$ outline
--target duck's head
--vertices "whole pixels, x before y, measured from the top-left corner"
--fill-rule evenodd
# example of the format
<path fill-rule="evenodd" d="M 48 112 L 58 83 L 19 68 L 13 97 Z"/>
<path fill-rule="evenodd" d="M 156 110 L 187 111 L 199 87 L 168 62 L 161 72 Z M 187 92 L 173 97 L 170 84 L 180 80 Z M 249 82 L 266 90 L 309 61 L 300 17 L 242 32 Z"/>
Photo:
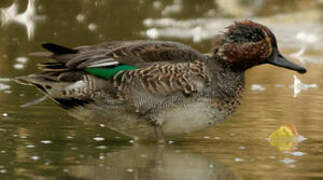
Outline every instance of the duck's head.
<path fill-rule="evenodd" d="M 243 21 L 241 22 L 237 22 L 227 28 L 227 31 L 223 35 L 217 36 L 215 42 L 214 55 L 218 57 L 223 61 L 230 65 L 236 70 L 240 70 L 243 71 L 256 65 L 266 64 L 270 64 L 281 67 L 293 70 L 302 73 L 307 72 L 305 68 L 294 63 L 288 60 L 279 52 L 277 42 L 275 37 L 273 33 L 266 26 L 256 23 L 252 21 Z"/>

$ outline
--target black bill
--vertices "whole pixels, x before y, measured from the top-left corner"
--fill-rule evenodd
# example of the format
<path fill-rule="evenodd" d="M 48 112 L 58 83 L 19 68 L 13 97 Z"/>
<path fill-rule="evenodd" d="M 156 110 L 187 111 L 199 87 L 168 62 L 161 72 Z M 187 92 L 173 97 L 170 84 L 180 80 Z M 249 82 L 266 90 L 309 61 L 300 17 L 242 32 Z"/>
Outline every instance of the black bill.
<path fill-rule="evenodd" d="M 306 73 L 307 70 L 303 67 L 292 62 L 288 60 L 278 52 L 277 54 L 273 55 L 273 57 L 268 60 L 268 64 L 269 63 L 273 65 L 285 68 L 296 71 L 299 73 Z"/>

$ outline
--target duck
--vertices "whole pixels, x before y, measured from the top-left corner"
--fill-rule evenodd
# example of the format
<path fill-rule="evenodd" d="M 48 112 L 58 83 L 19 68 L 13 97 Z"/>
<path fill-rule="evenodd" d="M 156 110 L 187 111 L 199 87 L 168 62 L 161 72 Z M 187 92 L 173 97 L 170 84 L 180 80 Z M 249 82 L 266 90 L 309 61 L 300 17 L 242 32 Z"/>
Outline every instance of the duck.
<path fill-rule="evenodd" d="M 210 54 L 203 54 L 193 48 L 178 42 L 151 40 L 117 41 L 107 42 L 94 45 L 87 45 L 70 48 L 52 43 L 45 43 L 41 45 L 49 52 L 38 52 L 29 54 L 34 57 L 51 59 L 48 61 L 37 65 L 41 72 L 15 78 L 18 83 L 35 86 L 49 98 L 66 110 L 72 116 L 78 119 L 87 120 L 103 123 L 111 130 L 137 140 L 143 140 L 152 139 L 162 143 L 168 138 L 183 135 L 202 130 L 228 118 L 240 105 L 245 87 L 245 71 L 255 66 L 267 64 L 292 70 L 302 74 L 306 72 L 305 68 L 288 60 L 280 53 L 275 35 L 267 26 L 250 20 L 233 22 L 224 32 L 214 37 L 213 47 Z"/>

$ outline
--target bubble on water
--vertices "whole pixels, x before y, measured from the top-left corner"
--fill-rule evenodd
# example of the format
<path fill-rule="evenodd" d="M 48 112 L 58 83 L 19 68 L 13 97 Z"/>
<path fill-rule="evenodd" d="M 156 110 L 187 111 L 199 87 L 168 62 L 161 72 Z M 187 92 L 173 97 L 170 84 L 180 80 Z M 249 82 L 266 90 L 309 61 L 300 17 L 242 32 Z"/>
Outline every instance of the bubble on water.
<path fill-rule="evenodd" d="M 1 168 L 0 173 L 3 174 L 7 173 L 7 170 L 6 169 L 2 169 Z"/>
<path fill-rule="evenodd" d="M 28 144 L 27 146 L 26 144 L 26 148 L 34 148 L 36 146 L 32 144 Z"/>
<path fill-rule="evenodd" d="M 135 141 L 133 140 L 129 140 L 129 143 L 133 144 Z"/>
<path fill-rule="evenodd" d="M 302 156 L 306 155 L 306 153 L 298 151 L 296 152 L 292 152 L 289 154 L 296 156 Z"/>
<path fill-rule="evenodd" d="M 39 160 L 40 159 L 39 156 L 32 156 L 31 159 L 34 160 Z"/>
<path fill-rule="evenodd" d="M 286 164 L 291 164 L 296 162 L 294 159 L 287 158 L 280 160 L 280 161 Z"/>
<path fill-rule="evenodd" d="M 69 169 L 65 169 L 67 168 L 63 169 L 63 172 L 67 173 L 68 171 L 69 173 Z"/>
<path fill-rule="evenodd" d="M 4 153 L 3 154 L 7 152 L 8 151 L 2 150 L 1 149 L 0 153 Z"/>
<path fill-rule="evenodd" d="M 141 154 L 140 156 L 143 158 L 147 158 L 149 156 L 146 154 Z"/>
<path fill-rule="evenodd" d="M 73 139 L 73 136 L 66 136 L 67 139 Z"/>
<path fill-rule="evenodd" d="M 103 141 L 106 140 L 102 137 L 94 137 L 93 140 L 98 141 Z"/>
<path fill-rule="evenodd" d="M 11 86 L 1 83 L 0 84 L 0 91 L 3 90 L 9 89 L 10 87 Z"/>
<path fill-rule="evenodd" d="M 213 164 L 209 164 L 209 168 L 214 168 L 214 165 Z"/>
<path fill-rule="evenodd" d="M 16 63 L 18 64 L 14 64 L 13 67 L 18 70 L 20 70 L 24 68 L 24 64 Z"/>
<path fill-rule="evenodd" d="M 107 146 L 103 145 L 99 145 L 101 146 L 96 146 L 96 149 L 107 149 Z"/>
<path fill-rule="evenodd" d="M 276 157 L 274 156 L 269 156 L 270 159 L 276 159 Z"/>
<path fill-rule="evenodd" d="M 105 159 L 105 157 L 103 156 L 99 156 L 100 161 L 101 160 Z"/>
<path fill-rule="evenodd" d="M 11 80 L 12 79 L 6 78 L 0 78 L 0 82 L 10 82 Z"/>
<path fill-rule="evenodd" d="M 240 151 L 241 150 L 245 150 L 247 148 L 243 146 L 239 146 Z"/>
<path fill-rule="evenodd" d="M 296 35 L 296 39 L 303 42 L 304 43 L 314 43 L 318 41 L 318 38 L 316 34 L 308 32 L 300 31 L 302 32 L 298 32 Z"/>
<path fill-rule="evenodd" d="M 170 141 L 169 139 L 168 144 L 172 144 L 176 141 L 171 140 Z"/>
<path fill-rule="evenodd" d="M 2 113 L 3 118 L 4 117 L 7 117 L 8 115 L 8 113 Z"/>
<path fill-rule="evenodd" d="M 180 12 L 182 9 L 182 0 L 174 0 L 174 3 L 171 5 L 166 6 L 162 12 L 161 11 L 162 15 L 167 16 L 171 14 L 175 14 Z"/>
<path fill-rule="evenodd" d="M 105 127 L 105 125 L 103 124 L 99 124 L 100 127 Z"/>
<path fill-rule="evenodd" d="M 20 138 L 25 139 L 29 138 L 26 136 L 20 136 Z"/>
<path fill-rule="evenodd" d="M 281 84 L 275 84 L 275 87 L 280 88 L 285 87 L 285 85 Z"/>
<path fill-rule="evenodd" d="M 47 144 L 51 144 L 53 142 L 50 140 L 43 140 L 39 142 L 42 142 L 40 143 Z"/>
<path fill-rule="evenodd" d="M 11 94 L 13 92 L 11 90 L 7 90 L 3 92 L 6 94 Z"/>
<path fill-rule="evenodd" d="M 91 23 L 88 25 L 88 29 L 91 31 L 95 31 L 97 29 L 97 25 L 95 23 Z"/>
<path fill-rule="evenodd" d="M 126 171 L 130 173 L 131 173 L 135 170 L 131 169 L 127 169 Z"/>
<path fill-rule="evenodd" d="M 252 84 L 251 86 L 251 90 L 256 91 L 264 91 L 265 89 L 265 87 L 261 85 L 257 84 Z"/>
<path fill-rule="evenodd" d="M 154 1 L 153 3 L 153 7 L 157 9 L 160 9 L 162 6 L 162 2 L 158 1 Z"/>
<path fill-rule="evenodd" d="M 27 62 L 28 60 L 28 58 L 26 57 L 17 57 L 16 60 L 18 63 L 22 63 L 23 64 Z"/>
<path fill-rule="evenodd" d="M 152 39 L 157 39 L 159 37 L 159 33 L 157 29 L 156 28 L 153 28 L 146 30 L 146 36 L 147 36 Z"/>
<path fill-rule="evenodd" d="M 245 160 L 244 159 L 240 158 L 235 157 L 237 158 L 233 159 L 237 162 L 241 162 Z"/>
<path fill-rule="evenodd" d="M 210 139 L 210 137 L 209 136 L 205 136 L 202 138 L 206 139 Z"/>
<path fill-rule="evenodd" d="M 84 22 L 85 18 L 85 15 L 81 14 L 79 14 L 76 16 L 76 20 L 79 22 Z"/>
<path fill-rule="evenodd" d="M 71 150 L 75 151 L 79 149 L 78 147 L 71 147 Z"/>
<path fill-rule="evenodd" d="M 220 137 L 214 137 L 214 139 L 219 140 L 222 138 Z"/>

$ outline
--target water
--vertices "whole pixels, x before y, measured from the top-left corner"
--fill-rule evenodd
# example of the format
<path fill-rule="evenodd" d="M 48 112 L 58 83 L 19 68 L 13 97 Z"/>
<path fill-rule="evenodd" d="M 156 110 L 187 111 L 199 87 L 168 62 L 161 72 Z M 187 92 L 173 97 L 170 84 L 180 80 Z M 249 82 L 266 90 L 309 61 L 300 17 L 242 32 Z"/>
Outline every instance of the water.
<path fill-rule="evenodd" d="M 323 143 L 322 102 L 323 98 L 322 59 L 323 4 L 322 0 L 275 1 L 206 0 L 200 1 L 177 0 L 157 1 L 133 1 L 129 0 L 93 1 L 84 0 L 76 1 L 29 1 L 17 0 L 14 4 L 10 1 L 1 1 L 0 58 L 0 179 L 226 179 L 323 179 Z M 173 40 L 185 43 L 205 53 L 209 51 L 213 36 L 237 19 L 252 19 L 268 25 L 277 36 L 282 53 L 292 60 L 305 66 L 309 72 L 304 75 L 299 75 L 294 72 L 273 67 L 268 65 L 254 68 L 247 72 L 247 84 L 243 104 L 235 114 L 225 122 L 203 131 L 169 140 L 167 145 L 161 146 L 152 143 L 138 144 L 111 131 L 103 124 L 75 120 L 49 100 L 33 106 L 23 108 L 19 106 L 44 96 L 34 88 L 15 84 L 9 78 L 37 71 L 36 64 L 43 60 L 29 58 L 28 53 L 41 50 L 40 44 L 44 42 L 54 42 L 69 46 L 74 46 L 114 40 L 151 39 Z M 295 128 L 298 132 L 297 136 L 281 137 L 283 133 L 293 132 L 289 127 Z"/>

